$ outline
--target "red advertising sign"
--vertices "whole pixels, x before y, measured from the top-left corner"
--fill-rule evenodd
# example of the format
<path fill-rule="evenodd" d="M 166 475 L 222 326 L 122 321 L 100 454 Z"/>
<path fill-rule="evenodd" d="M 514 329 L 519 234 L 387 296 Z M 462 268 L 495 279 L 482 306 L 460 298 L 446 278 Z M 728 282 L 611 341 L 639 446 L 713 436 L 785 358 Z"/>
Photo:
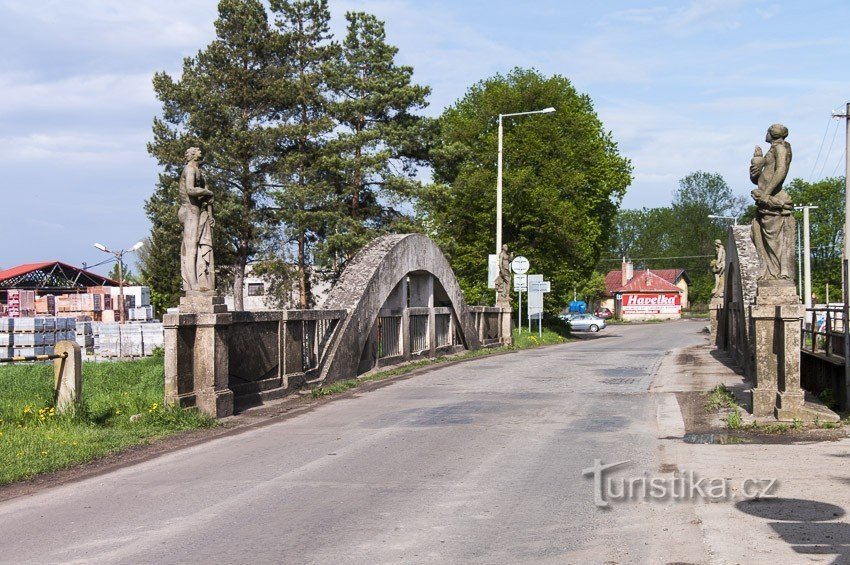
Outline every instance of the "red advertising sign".
<path fill-rule="evenodd" d="M 622 298 L 622 310 L 623 314 L 673 314 L 681 313 L 681 293 L 670 293 L 668 294 L 624 294 Z"/>

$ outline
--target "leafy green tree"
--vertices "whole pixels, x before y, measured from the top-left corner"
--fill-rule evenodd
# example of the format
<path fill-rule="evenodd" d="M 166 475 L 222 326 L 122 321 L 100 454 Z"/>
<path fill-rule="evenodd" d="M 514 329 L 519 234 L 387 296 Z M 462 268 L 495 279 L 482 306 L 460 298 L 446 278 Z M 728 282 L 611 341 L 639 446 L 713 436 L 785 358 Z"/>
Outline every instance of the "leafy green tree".
<path fill-rule="evenodd" d="M 446 253 L 470 302 L 492 303 L 494 293 L 487 289 L 487 256 L 495 250 L 497 119 L 498 114 L 535 110 L 551 106 L 557 109 L 554 114 L 526 116 L 505 122 L 504 147 L 503 239 L 512 252 L 529 257 L 533 272 L 546 274 L 556 292 L 547 296 L 547 308 L 555 309 L 572 296 L 572 289 L 591 274 L 605 244 L 620 201 L 631 180 L 631 163 L 619 154 L 616 143 L 596 115 L 590 97 L 578 93 L 566 77 L 559 76 L 545 77 L 535 70 L 515 69 L 506 76 L 498 75 L 479 82 L 441 116 L 439 140 L 432 154 L 435 182 L 421 202 L 425 225 Z"/>
<path fill-rule="evenodd" d="M 215 248 L 219 279 L 224 287 L 232 280 L 236 309 L 242 309 L 242 290 L 246 265 L 262 244 L 272 227 L 267 209 L 269 185 L 267 181 L 277 140 L 277 130 L 267 126 L 273 116 L 277 67 L 271 53 L 271 34 L 264 5 L 258 0 L 220 0 L 215 24 L 216 39 L 196 56 L 185 58 L 181 77 L 177 81 L 165 73 L 157 73 L 153 81 L 155 93 L 163 105 L 163 115 L 154 121 L 154 139 L 147 148 L 164 169 L 157 190 L 145 206 L 154 227 L 151 236 L 152 249 L 142 267 L 145 281 L 173 301 L 180 292 L 179 258 L 180 228 L 176 218 L 178 208 L 176 183 L 183 165 L 184 150 L 196 144 L 205 152 L 205 175 L 215 194 Z"/>
<path fill-rule="evenodd" d="M 830 298 L 841 296 L 841 262 L 843 247 L 843 233 L 845 198 L 845 177 L 830 177 L 814 183 L 807 182 L 798 178 L 785 186 L 795 205 L 813 205 L 819 208 L 810 210 L 810 235 L 812 278 L 812 290 L 821 300 L 825 300 L 825 288 L 827 283 L 835 291 L 830 293 Z M 802 213 L 796 215 L 799 229 L 803 229 Z"/>
<path fill-rule="evenodd" d="M 419 166 L 426 164 L 426 140 L 430 121 L 414 114 L 425 107 L 430 88 L 412 83 L 413 68 L 396 64 L 395 59 L 398 49 L 387 43 L 383 23 L 374 16 L 360 12 L 350 12 L 346 14 L 348 24 L 340 55 L 329 67 L 329 84 L 334 96 L 332 110 L 337 123 L 336 136 L 329 146 L 330 159 L 326 162 L 336 176 L 338 220 L 331 226 L 320 249 L 320 257 L 331 272 L 338 273 L 360 248 L 376 236 L 386 232 L 409 231 L 411 219 L 402 207 L 409 205 L 421 190 L 421 183 L 414 178 Z"/>
<path fill-rule="evenodd" d="M 130 285 L 136 285 L 139 283 L 139 279 L 135 276 L 125 262 L 122 261 L 122 271 L 123 283 L 125 286 Z M 117 260 L 107 276 L 115 281 L 119 281 L 121 277 L 119 277 L 119 270 Z"/>

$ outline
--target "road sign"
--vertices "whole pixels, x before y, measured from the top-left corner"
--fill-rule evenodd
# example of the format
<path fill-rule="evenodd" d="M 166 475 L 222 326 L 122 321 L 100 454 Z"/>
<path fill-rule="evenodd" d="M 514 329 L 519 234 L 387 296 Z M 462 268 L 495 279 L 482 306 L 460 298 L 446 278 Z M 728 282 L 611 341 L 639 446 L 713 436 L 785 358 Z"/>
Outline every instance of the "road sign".
<path fill-rule="evenodd" d="M 551 292 L 551 285 L 550 281 L 536 281 L 531 283 L 531 287 L 530 288 L 531 292 L 547 293 Z"/>
<path fill-rule="evenodd" d="M 527 291 L 528 287 L 527 275 L 523 274 L 515 274 L 513 278 L 513 283 L 514 291 L 518 292 Z"/>
<path fill-rule="evenodd" d="M 523 256 L 516 256 L 511 263 L 511 268 L 514 273 L 519 275 L 523 275 L 527 273 L 529 269 L 529 262 L 527 258 Z"/>

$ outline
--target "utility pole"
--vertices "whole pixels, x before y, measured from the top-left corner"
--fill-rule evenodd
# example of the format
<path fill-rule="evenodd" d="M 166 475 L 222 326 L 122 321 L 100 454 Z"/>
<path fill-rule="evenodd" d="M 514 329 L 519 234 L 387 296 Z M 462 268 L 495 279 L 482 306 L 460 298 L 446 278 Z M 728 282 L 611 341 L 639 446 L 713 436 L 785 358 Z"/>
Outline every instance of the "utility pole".
<path fill-rule="evenodd" d="M 847 394 L 846 402 L 850 405 L 850 364 L 848 360 L 850 356 L 850 327 L 848 327 L 848 319 L 850 312 L 847 305 L 850 300 L 850 291 L 848 287 L 848 269 L 850 269 L 850 249 L 848 249 L 848 229 L 850 225 L 850 102 L 846 102 L 844 114 L 833 113 L 833 118 L 840 118 L 845 120 L 846 128 L 845 155 L 845 219 L 843 231 L 842 289 L 843 304 L 845 379 Z"/>
<path fill-rule="evenodd" d="M 802 280 L 801 285 L 804 303 L 806 308 L 812 308 L 811 294 L 812 295 L 811 285 L 810 226 L 810 218 L 809 211 L 813 209 L 818 209 L 818 206 L 807 205 L 795 207 L 795 210 L 803 210 L 803 222 L 802 235 L 803 239 L 802 252 L 803 257 L 802 274 Z"/>

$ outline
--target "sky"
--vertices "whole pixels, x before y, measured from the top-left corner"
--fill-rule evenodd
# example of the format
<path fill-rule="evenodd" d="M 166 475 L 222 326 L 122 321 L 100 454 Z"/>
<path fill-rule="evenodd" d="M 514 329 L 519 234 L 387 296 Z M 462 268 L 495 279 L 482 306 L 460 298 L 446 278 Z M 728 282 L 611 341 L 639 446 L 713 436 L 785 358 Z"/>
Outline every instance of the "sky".
<path fill-rule="evenodd" d="M 369 11 L 386 22 L 387 40 L 399 48 L 397 62 L 413 66 L 415 81 L 433 88 L 427 115 L 436 116 L 464 95 L 472 83 L 516 67 L 536 68 L 545 75 L 559 74 L 570 79 L 579 92 L 589 95 L 604 125 L 634 167 L 634 179 L 623 202 L 624 209 L 669 205 L 678 180 L 696 170 L 721 173 L 736 194 L 749 195 L 748 162 L 770 123 L 781 122 L 789 128 L 794 157 L 789 176 L 811 181 L 844 173 L 844 121 L 830 117 L 850 100 L 850 39 L 845 23 L 850 17 L 850 3 L 845 1 L 709 0 L 643 2 L 548 0 L 525 2 L 502 0 L 330 0 L 335 36 L 343 37 L 345 11 Z M 150 227 L 143 208 L 157 181 L 158 166 L 146 151 L 153 119 L 162 110 L 152 91 L 151 77 L 160 70 L 178 77 L 184 57 L 194 55 L 214 38 L 215 0 L 74 0 L 0 0 L 0 268 L 46 260 L 92 265 L 109 258 L 92 246 L 95 241 L 114 249 L 128 248 L 148 235 Z"/>

